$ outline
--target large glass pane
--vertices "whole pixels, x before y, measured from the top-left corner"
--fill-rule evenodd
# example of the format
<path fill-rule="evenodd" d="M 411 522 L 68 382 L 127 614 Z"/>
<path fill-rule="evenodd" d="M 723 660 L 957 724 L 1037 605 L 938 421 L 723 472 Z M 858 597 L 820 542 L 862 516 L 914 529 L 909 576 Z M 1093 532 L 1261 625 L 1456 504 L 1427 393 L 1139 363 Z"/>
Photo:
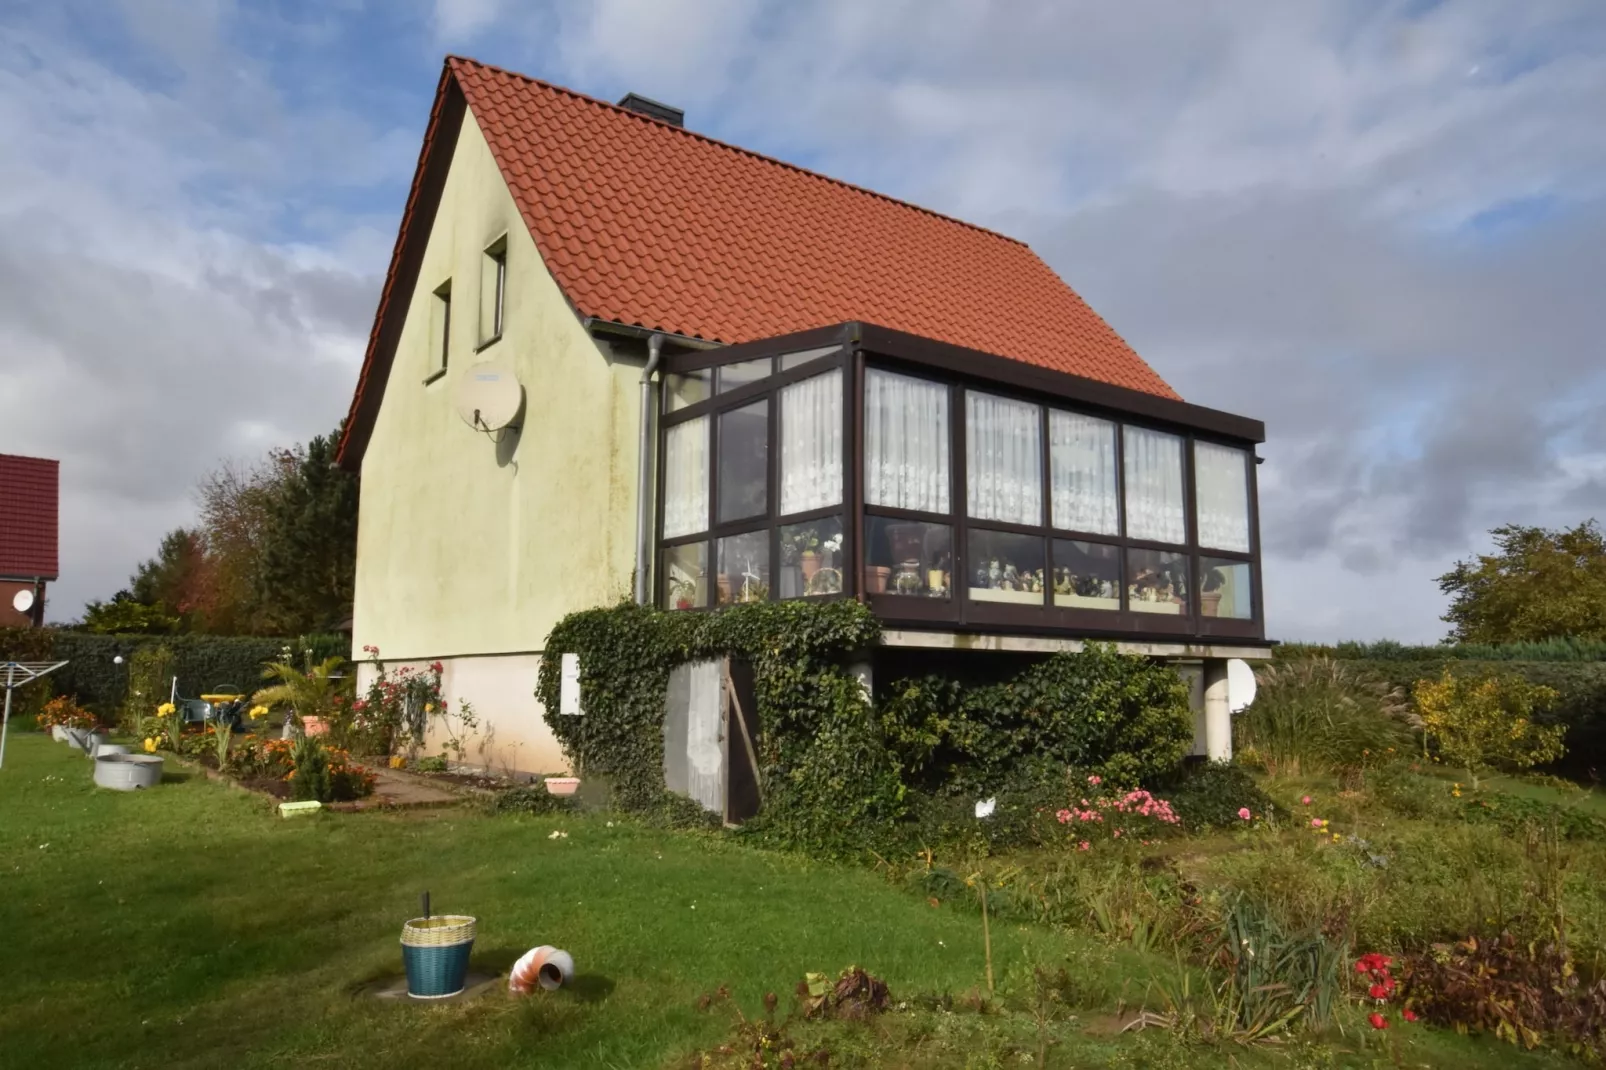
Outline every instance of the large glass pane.
<path fill-rule="evenodd" d="M 1052 524 L 1056 528 L 1113 535 L 1119 534 L 1118 500 L 1119 488 L 1116 460 L 1116 423 L 1081 414 L 1050 410 L 1049 420 Z"/>
<path fill-rule="evenodd" d="M 709 419 L 703 416 L 669 428 L 665 435 L 664 538 L 672 538 L 705 530 L 709 527 L 709 464 L 708 453 Z"/>
<path fill-rule="evenodd" d="M 707 543 L 699 542 L 663 550 L 661 557 L 661 573 L 663 588 L 663 605 L 670 610 L 681 610 L 708 606 L 707 571 Z"/>
<path fill-rule="evenodd" d="M 1055 540 L 1053 544 L 1054 567 L 1053 582 L 1055 605 L 1067 608 L 1111 610 L 1119 610 L 1121 580 L 1120 549 L 1116 546 L 1071 540 Z"/>
<path fill-rule="evenodd" d="M 1200 609 L 1203 616 L 1250 620 L 1253 614 L 1251 566 L 1245 562 L 1208 557 L 1201 560 L 1200 591 Z"/>
<path fill-rule="evenodd" d="M 779 358 L 781 371 L 787 371 L 823 357 L 836 353 L 840 350 L 840 346 L 833 345 L 786 354 Z"/>
<path fill-rule="evenodd" d="M 932 513 L 950 513 L 950 467 L 949 390 L 945 385 L 869 368 L 865 383 L 865 503 Z"/>
<path fill-rule="evenodd" d="M 1128 608 L 1132 611 L 1176 615 L 1188 614 L 1189 558 L 1185 554 L 1129 548 L 1127 552 L 1127 590 Z"/>
<path fill-rule="evenodd" d="M 1041 413 L 1039 406 L 971 391 L 966 394 L 967 506 L 970 517 L 1024 524 L 1042 524 L 1042 482 Z"/>
<path fill-rule="evenodd" d="M 769 600 L 770 587 L 769 560 L 769 530 L 760 530 L 718 540 L 718 569 L 717 584 L 719 605 Z"/>
<path fill-rule="evenodd" d="M 781 514 L 792 514 L 839 504 L 842 500 L 843 392 L 841 369 L 803 380 L 780 391 L 781 447 Z"/>
<path fill-rule="evenodd" d="M 1186 543 L 1182 456 L 1182 439 L 1174 435 L 1128 426 L 1123 428 L 1123 440 L 1127 535 L 1132 538 L 1178 544 Z"/>
<path fill-rule="evenodd" d="M 971 600 L 1036 605 L 1043 605 L 1047 580 L 1044 565 L 1044 539 L 1039 536 L 971 529 L 969 534 L 970 558 L 969 593 Z"/>
<path fill-rule="evenodd" d="M 773 358 L 766 357 L 750 361 L 729 364 L 718 367 L 717 392 L 723 393 L 767 377 L 773 373 Z"/>
<path fill-rule="evenodd" d="M 778 597 L 783 599 L 840 593 L 844 588 L 843 525 L 840 517 L 834 516 L 785 526 L 780 529 L 781 562 Z"/>
<path fill-rule="evenodd" d="M 871 516 L 866 516 L 866 531 L 864 590 L 870 594 L 896 594 L 914 597 L 949 599 L 952 587 L 952 548 L 951 530 L 948 526 Z"/>
<path fill-rule="evenodd" d="M 768 437 L 768 401 L 760 401 L 719 415 L 718 519 L 721 523 L 767 513 Z"/>
<path fill-rule="evenodd" d="M 1198 535 L 1199 544 L 1205 547 L 1246 553 L 1250 552 L 1248 485 L 1248 452 L 1211 443 L 1196 441 L 1194 445 Z"/>
<path fill-rule="evenodd" d="M 664 377 L 664 411 L 673 412 L 705 400 L 711 396 L 712 369 L 704 368 L 682 374 L 672 374 Z"/>

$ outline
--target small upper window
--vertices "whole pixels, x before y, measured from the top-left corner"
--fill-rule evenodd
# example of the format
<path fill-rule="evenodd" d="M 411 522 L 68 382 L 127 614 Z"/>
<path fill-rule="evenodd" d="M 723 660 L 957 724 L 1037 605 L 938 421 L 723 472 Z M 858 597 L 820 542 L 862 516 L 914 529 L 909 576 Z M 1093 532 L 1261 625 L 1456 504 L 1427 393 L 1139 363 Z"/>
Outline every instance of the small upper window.
<path fill-rule="evenodd" d="M 482 345 L 499 339 L 503 334 L 506 284 L 506 255 L 507 243 L 504 235 L 486 249 L 482 258 L 481 277 L 480 340 Z"/>
<path fill-rule="evenodd" d="M 433 292 L 430 322 L 431 326 L 431 341 L 430 346 L 431 374 L 443 372 L 448 368 L 451 326 L 451 283 L 448 279 Z"/>

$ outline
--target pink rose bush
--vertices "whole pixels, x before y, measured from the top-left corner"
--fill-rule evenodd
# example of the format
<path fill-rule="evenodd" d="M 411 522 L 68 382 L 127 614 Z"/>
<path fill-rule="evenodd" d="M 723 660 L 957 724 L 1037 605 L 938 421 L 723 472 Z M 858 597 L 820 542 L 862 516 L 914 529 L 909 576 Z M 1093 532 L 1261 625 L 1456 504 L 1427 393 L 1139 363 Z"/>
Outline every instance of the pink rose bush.
<path fill-rule="evenodd" d="M 1082 797 L 1073 805 L 1057 810 L 1054 814 L 1055 820 L 1078 840 L 1076 849 L 1080 851 L 1090 850 L 1095 839 L 1117 840 L 1123 838 L 1156 836 L 1181 821 L 1167 800 L 1156 797 L 1143 788 L 1091 798 Z M 1086 781 L 1090 787 L 1097 788 L 1103 783 L 1099 776 L 1089 776 Z"/>

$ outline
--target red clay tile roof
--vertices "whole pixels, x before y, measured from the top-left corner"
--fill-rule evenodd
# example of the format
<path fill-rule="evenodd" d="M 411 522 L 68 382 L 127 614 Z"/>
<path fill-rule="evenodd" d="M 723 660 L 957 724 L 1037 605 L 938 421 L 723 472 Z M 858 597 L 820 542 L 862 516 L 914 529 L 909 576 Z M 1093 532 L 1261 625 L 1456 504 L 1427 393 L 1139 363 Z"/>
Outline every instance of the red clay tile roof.
<path fill-rule="evenodd" d="M 412 227 L 427 231 L 434 209 L 425 175 L 434 154 L 450 155 L 463 102 L 477 120 L 546 265 L 579 315 L 724 343 L 743 342 L 841 322 L 868 322 L 1174 400 L 1179 395 L 1025 244 L 981 228 L 762 156 L 538 80 L 458 57 L 448 57 L 349 421 L 371 426 L 378 400 L 363 403 L 393 287 L 406 272 L 404 245 Z M 342 440 L 343 461 L 353 432 Z"/>
<path fill-rule="evenodd" d="M 59 462 L 55 460 L 0 454 L 0 577 L 55 579 L 58 575 L 58 530 Z"/>

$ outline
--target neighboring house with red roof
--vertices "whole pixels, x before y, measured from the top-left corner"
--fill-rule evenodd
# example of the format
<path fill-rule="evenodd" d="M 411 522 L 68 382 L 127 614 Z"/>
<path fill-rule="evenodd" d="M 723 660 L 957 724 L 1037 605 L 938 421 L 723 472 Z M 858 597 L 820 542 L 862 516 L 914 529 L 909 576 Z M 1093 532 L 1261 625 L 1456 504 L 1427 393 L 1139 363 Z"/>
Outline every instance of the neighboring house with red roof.
<path fill-rule="evenodd" d="M 386 664 L 444 662 L 448 695 L 472 700 L 495 731 L 482 764 L 539 772 L 562 764 L 531 695 L 546 633 L 566 613 L 628 597 L 692 611 L 757 599 L 859 597 L 885 621 L 886 645 L 865 662 L 900 666 L 933 650 L 1054 651 L 1097 637 L 1200 667 L 1200 750 L 1227 754 L 1226 658 L 1264 656 L 1254 447 L 1265 439 L 1261 422 L 1189 404 L 1023 242 L 693 133 L 676 110 L 632 95 L 616 105 L 455 56 L 446 60 L 341 444 L 340 463 L 362 475 L 353 643 L 378 647 Z"/>
<path fill-rule="evenodd" d="M 58 578 L 59 461 L 0 453 L 0 627 L 39 626 L 43 624 L 47 584 Z M 22 604 L 29 606 L 25 611 L 18 608 Z"/>

